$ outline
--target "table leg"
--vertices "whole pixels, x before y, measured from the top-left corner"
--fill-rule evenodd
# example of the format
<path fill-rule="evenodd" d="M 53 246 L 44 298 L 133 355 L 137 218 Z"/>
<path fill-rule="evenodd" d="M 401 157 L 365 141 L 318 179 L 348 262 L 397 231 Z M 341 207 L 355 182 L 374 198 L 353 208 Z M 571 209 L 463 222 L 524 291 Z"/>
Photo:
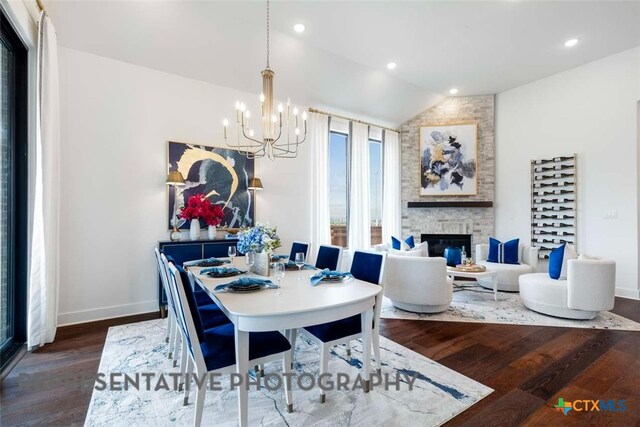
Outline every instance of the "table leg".
<path fill-rule="evenodd" d="M 498 284 L 497 275 L 494 275 L 493 278 L 493 282 L 494 300 L 497 301 L 498 299 Z"/>
<path fill-rule="evenodd" d="M 365 392 L 369 393 L 370 385 L 371 355 L 372 314 L 373 310 L 371 307 L 361 314 L 361 330 L 363 331 L 362 348 L 362 362 L 364 370 L 365 384 Z"/>
<path fill-rule="evenodd" d="M 249 367 L 249 332 L 238 330 L 237 325 L 234 325 L 235 331 L 235 342 L 236 362 L 237 372 L 243 380 L 243 384 L 237 388 L 238 402 L 238 407 L 239 423 L 240 427 L 244 427 L 248 426 L 248 391 L 246 381 L 249 379 L 247 374 Z"/>

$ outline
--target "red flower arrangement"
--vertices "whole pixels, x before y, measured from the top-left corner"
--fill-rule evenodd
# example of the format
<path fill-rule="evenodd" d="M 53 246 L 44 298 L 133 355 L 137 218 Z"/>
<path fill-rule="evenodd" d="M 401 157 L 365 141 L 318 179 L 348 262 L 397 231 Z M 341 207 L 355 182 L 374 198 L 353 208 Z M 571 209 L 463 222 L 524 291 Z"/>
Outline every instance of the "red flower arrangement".
<path fill-rule="evenodd" d="M 218 204 L 212 204 L 210 200 L 203 194 L 195 194 L 188 199 L 187 206 L 182 208 L 178 216 L 183 219 L 187 220 L 202 219 L 207 225 L 216 226 L 221 223 L 224 215 L 223 210 Z"/>

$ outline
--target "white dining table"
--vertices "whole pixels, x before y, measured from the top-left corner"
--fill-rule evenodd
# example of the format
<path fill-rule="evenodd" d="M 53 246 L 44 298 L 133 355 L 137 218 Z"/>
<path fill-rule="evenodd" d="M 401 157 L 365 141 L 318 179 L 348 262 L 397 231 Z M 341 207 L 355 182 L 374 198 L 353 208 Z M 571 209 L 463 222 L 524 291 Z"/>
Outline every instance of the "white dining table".
<path fill-rule="evenodd" d="M 304 327 L 333 321 L 360 314 L 363 334 L 363 358 L 362 362 L 365 381 L 365 392 L 370 389 L 369 382 L 371 367 L 371 336 L 374 304 L 380 303 L 382 287 L 353 278 L 339 283 L 321 283 L 316 286 L 311 285 L 309 279 L 316 271 L 311 270 L 287 271 L 281 282 L 280 292 L 276 289 L 264 289 L 256 292 L 242 293 L 223 291 L 214 291 L 215 286 L 243 277 L 262 277 L 249 273 L 229 278 L 214 278 L 199 274 L 201 267 L 189 267 L 195 278 L 198 285 L 202 287 L 234 324 L 236 361 L 237 374 L 245 376 L 249 369 L 249 332 L 293 330 Z M 244 387 L 237 387 L 238 397 L 239 421 L 240 426 L 248 426 L 248 390 Z M 271 275 L 270 280 L 277 284 L 276 279 Z M 246 267 L 238 265 L 239 269 L 246 270 Z"/>

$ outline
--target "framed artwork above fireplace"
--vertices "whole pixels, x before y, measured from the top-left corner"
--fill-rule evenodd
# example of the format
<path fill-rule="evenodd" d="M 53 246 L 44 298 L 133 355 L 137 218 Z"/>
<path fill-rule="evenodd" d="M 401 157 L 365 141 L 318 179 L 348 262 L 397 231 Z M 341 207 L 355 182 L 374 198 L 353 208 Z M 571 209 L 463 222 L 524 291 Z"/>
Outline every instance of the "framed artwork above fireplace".
<path fill-rule="evenodd" d="M 477 194 L 477 143 L 477 122 L 425 126 L 420 128 L 420 139 L 419 143 L 420 159 L 420 196 L 468 196 Z"/>

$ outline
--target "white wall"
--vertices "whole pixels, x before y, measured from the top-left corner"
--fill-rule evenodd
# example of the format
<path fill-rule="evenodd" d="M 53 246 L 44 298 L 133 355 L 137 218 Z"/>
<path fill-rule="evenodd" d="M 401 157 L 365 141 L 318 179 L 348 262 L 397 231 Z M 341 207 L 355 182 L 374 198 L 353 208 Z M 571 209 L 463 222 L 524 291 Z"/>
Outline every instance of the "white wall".
<path fill-rule="evenodd" d="M 616 293 L 620 296 L 639 298 L 638 281 L 638 226 L 638 133 L 637 103 L 640 98 L 640 48 L 635 48 L 509 91 L 498 94 L 496 100 L 496 234 L 505 238 L 513 236 L 528 239 L 530 235 L 530 160 L 574 153 L 578 154 L 578 250 L 588 254 L 613 258 L 617 264 Z M 617 211 L 617 219 L 603 219 L 607 211 Z"/>
<path fill-rule="evenodd" d="M 249 94 L 61 47 L 60 51 L 61 135 L 61 218 L 59 323 L 64 324 L 157 310 L 157 281 L 152 250 L 158 240 L 167 240 L 166 221 L 166 145 L 168 140 L 224 146 L 221 129 L 222 119 L 233 115 L 235 101 L 257 102 L 257 94 Z M 256 171 L 266 188 L 257 196 L 257 219 L 278 225 L 284 248 L 288 250 L 292 240 L 309 240 L 310 172 L 309 145 L 304 144 L 298 159 L 258 160 Z"/>

